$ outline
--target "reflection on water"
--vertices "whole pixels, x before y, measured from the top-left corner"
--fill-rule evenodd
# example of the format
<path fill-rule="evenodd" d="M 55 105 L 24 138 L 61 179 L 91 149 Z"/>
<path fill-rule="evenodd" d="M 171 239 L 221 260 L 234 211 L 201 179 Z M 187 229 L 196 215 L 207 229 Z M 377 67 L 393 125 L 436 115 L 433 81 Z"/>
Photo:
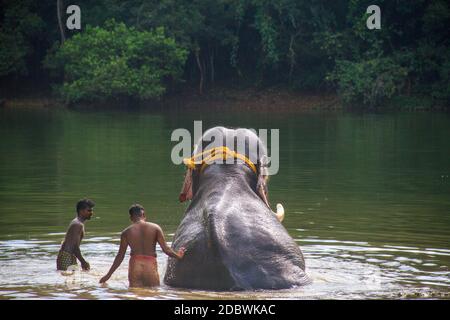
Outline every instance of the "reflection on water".
<path fill-rule="evenodd" d="M 0 299 L 264 299 L 449 298 L 450 286 L 450 149 L 447 144 L 450 133 L 450 116 L 437 114 L 381 115 L 322 114 L 238 114 L 208 114 L 177 112 L 148 113 L 98 112 L 81 113 L 66 111 L 0 110 Z M 179 204 L 177 198 L 183 178 L 183 168 L 170 163 L 171 148 L 170 135 L 175 128 L 193 129 L 193 120 L 203 119 L 203 129 L 217 125 L 280 129 L 280 172 L 269 180 L 270 203 L 282 202 L 286 210 L 285 227 L 304 252 L 308 274 L 313 280 L 313 284 L 288 290 L 244 292 L 212 292 L 171 288 L 164 285 L 155 289 L 128 289 L 127 258 L 105 286 L 97 282 L 108 270 L 118 249 L 119 232 L 129 224 L 127 211 L 130 204 L 137 202 L 145 206 L 150 219 L 160 224 L 170 241 L 187 205 Z M 65 276 L 56 271 L 56 255 L 68 224 L 73 219 L 75 202 L 84 195 L 93 198 L 97 203 L 94 218 L 86 223 L 86 236 L 80 248 L 93 268 L 88 272 L 77 271 Z M 162 279 L 166 266 L 166 255 L 158 251 L 158 264 Z"/>

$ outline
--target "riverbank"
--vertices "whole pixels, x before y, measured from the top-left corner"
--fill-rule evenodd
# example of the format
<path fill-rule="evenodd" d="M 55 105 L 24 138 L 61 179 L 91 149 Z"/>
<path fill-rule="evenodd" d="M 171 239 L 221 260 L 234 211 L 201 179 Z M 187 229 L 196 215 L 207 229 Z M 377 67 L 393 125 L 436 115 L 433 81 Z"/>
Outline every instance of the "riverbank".
<path fill-rule="evenodd" d="M 158 101 L 145 101 L 137 102 L 111 101 L 93 104 L 87 103 L 69 106 L 74 109 L 114 109 L 118 108 L 135 109 L 151 109 L 155 110 L 172 109 L 201 110 L 220 110 L 239 111 L 244 110 L 248 111 L 269 112 L 336 111 L 348 110 L 357 111 L 394 111 L 419 112 L 450 111 L 450 107 L 437 103 L 428 97 L 406 96 L 395 97 L 380 107 L 373 109 L 362 108 L 357 106 L 349 107 L 344 106 L 337 94 L 329 93 L 320 94 L 295 92 L 285 88 L 276 88 L 258 89 L 254 88 L 238 89 L 216 87 L 200 95 L 196 89 L 187 90 L 166 96 Z M 41 94 L 34 96 L 5 98 L 0 101 L 0 107 L 5 108 L 65 108 L 64 103 L 50 95 L 46 97 Z"/>
<path fill-rule="evenodd" d="M 243 110 L 249 111 L 270 112 L 303 111 L 316 110 L 326 110 L 333 111 L 342 110 L 343 107 L 339 100 L 338 96 L 333 94 L 313 94 L 293 92 L 287 89 L 281 88 L 255 89 L 256 88 L 243 89 L 215 88 L 201 95 L 197 92 L 192 90 L 184 92 L 177 96 L 166 98 L 163 104 L 169 108 L 182 108 L 192 110 L 205 110 L 205 109 L 238 111 Z"/>
<path fill-rule="evenodd" d="M 244 89 L 216 88 L 200 94 L 194 89 L 187 90 L 166 96 L 160 100 L 142 101 L 138 102 L 122 101 L 117 100 L 92 104 L 93 103 L 82 103 L 70 106 L 70 108 L 79 109 L 87 109 L 91 108 L 100 109 L 118 108 L 139 109 L 183 109 L 196 110 L 200 109 L 229 110 L 237 111 L 242 110 L 273 111 L 277 112 L 299 110 L 340 110 L 343 108 L 337 96 L 332 94 L 314 94 L 296 93 L 285 89 L 273 88 L 265 90 L 257 89 Z M 36 95 L 36 97 L 14 97 L 3 100 L 3 107 L 8 108 L 56 108 L 65 107 L 63 102 L 50 96 L 46 97 Z"/>

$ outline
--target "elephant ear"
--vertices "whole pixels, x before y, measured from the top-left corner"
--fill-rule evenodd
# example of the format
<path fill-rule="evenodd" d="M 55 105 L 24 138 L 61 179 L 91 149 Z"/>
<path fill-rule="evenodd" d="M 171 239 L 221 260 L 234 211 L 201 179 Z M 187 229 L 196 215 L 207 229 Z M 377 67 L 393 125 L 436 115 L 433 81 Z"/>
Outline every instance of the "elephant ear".
<path fill-rule="evenodd" d="M 179 195 L 179 202 L 183 202 L 187 200 L 191 200 L 193 196 L 193 191 L 192 184 L 193 186 L 192 175 L 192 171 L 194 171 L 190 168 L 189 167 L 186 171 L 185 177 L 181 191 Z"/>
<path fill-rule="evenodd" d="M 269 176 L 267 166 L 268 168 L 268 159 L 266 155 L 263 155 L 258 161 L 258 172 L 256 188 L 257 192 L 261 198 L 266 204 L 270 209 L 270 206 L 267 198 L 268 194 L 268 189 L 267 184 Z"/>
<path fill-rule="evenodd" d="M 235 203 L 219 214 L 209 215 L 209 233 L 224 266 L 234 281 L 234 289 L 252 290 L 256 288 L 267 289 L 289 288 L 295 285 L 301 285 L 307 283 L 308 279 L 304 271 L 305 266 L 303 256 L 299 247 L 271 212 L 263 206 L 252 207 Z"/>
<path fill-rule="evenodd" d="M 201 166 L 201 165 L 196 164 L 193 168 L 188 167 L 186 171 L 184 180 L 182 188 L 179 195 L 179 202 L 183 202 L 187 200 L 192 200 L 193 197 L 198 187 L 198 172 Z M 194 147 L 193 155 L 197 154 L 198 150 L 198 145 L 197 143 Z"/>

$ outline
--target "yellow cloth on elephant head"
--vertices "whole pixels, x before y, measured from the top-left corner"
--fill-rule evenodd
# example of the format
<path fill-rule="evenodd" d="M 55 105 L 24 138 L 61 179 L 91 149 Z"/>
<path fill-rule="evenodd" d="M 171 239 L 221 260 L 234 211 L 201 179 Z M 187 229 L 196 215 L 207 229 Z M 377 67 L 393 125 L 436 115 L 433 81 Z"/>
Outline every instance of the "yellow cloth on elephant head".
<path fill-rule="evenodd" d="M 250 167 L 255 174 L 257 174 L 257 169 L 254 163 L 244 155 L 243 155 L 232 150 L 225 146 L 217 147 L 209 149 L 195 155 L 190 158 L 183 159 L 184 164 L 191 169 L 196 170 L 196 165 L 201 165 L 200 172 L 202 172 L 205 166 L 211 164 L 214 160 L 221 159 L 225 160 L 228 158 L 234 158 L 242 160 Z"/>

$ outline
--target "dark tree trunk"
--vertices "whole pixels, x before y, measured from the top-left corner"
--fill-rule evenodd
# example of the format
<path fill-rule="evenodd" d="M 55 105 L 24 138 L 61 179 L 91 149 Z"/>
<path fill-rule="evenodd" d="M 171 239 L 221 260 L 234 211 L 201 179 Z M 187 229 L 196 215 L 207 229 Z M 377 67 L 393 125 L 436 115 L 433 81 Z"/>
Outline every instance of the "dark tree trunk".
<path fill-rule="evenodd" d="M 292 84 L 292 78 L 295 62 L 295 52 L 293 48 L 294 41 L 295 37 L 294 35 L 291 35 L 289 49 L 289 57 L 290 63 L 289 76 L 288 82 L 289 80 L 289 84 Z"/>
<path fill-rule="evenodd" d="M 197 47 L 195 50 L 195 55 L 200 75 L 199 89 L 199 93 L 202 94 L 203 94 L 203 90 L 204 74 L 204 68 L 201 62 L 200 57 L 200 48 Z"/>
<path fill-rule="evenodd" d="M 210 55 L 210 62 L 211 74 L 210 72 L 211 76 L 211 85 L 213 86 L 215 81 L 215 77 L 214 60 L 214 49 L 213 49 Z"/>
<path fill-rule="evenodd" d="M 57 15 L 58 23 L 60 31 L 61 41 L 61 45 L 64 44 L 65 40 L 65 36 L 64 27 L 63 23 L 62 23 L 61 10 L 64 5 L 62 2 L 64 1 L 62 0 L 57 0 Z"/>

